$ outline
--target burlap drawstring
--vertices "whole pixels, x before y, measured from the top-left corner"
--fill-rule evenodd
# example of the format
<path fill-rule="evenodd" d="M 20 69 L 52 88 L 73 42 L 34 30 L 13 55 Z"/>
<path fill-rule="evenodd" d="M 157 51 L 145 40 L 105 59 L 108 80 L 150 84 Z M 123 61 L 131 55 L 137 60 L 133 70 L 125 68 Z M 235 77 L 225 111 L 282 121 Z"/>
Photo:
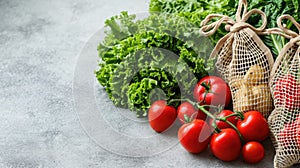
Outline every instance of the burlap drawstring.
<path fill-rule="evenodd" d="M 292 16 L 288 15 L 283 15 L 277 19 L 277 24 L 279 28 L 272 28 L 266 29 L 267 22 L 267 18 L 265 13 L 260 10 L 256 9 L 253 9 L 248 12 L 247 9 L 248 5 L 247 0 L 240 0 L 239 3 L 236 15 L 236 21 L 234 21 L 231 17 L 219 14 L 211 14 L 206 17 L 201 23 L 200 33 L 206 36 L 210 36 L 214 34 L 219 28 L 222 24 L 226 24 L 225 26 L 225 30 L 233 33 L 238 31 L 244 28 L 249 28 L 259 35 L 267 35 L 274 34 L 282 36 L 288 39 L 292 39 L 295 38 L 299 35 L 298 34 L 288 29 L 283 25 L 282 26 L 282 21 L 283 19 L 287 19 L 291 21 L 296 26 L 300 33 L 300 25 Z M 247 23 L 247 21 L 252 14 L 259 14 L 262 18 L 262 24 L 261 26 L 257 28 Z M 216 18 L 222 18 L 212 23 L 208 23 L 214 19 L 218 19 Z"/>
<path fill-rule="evenodd" d="M 285 15 L 280 16 L 277 20 L 277 24 L 279 28 L 282 32 L 282 33 L 278 34 L 284 36 L 285 38 L 290 39 L 290 41 L 293 43 L 297 43 L 295 44 L 300 45 L 300 37 L 299 32 L 300 34 L 300 24 L 291 16 L 287 14 Z M 298 33 L 295 32 L 285 27 L 282 23 L 283 19 L 286 19 L 292 22 L 294 26 L 298 29 Z"/>
<path fill-rule="evenodd" d="M 287 35 L 291 37 L 288 38 L 294 38 L 298 36 L 299 36 L 299 34 L 289 29 L 282 25 L 283 18 L 284 19 L 290 20 L 293 24 L 298 30 L 300 33 L 300 24 L 291 16 L 287 14 L 285 15 L 280 16 L 277 20 L 277 24 L 280 29 Z"/>
<path fill-rule="evenodd" d="M 201 23 L 200 33 L 206 36 L 209 36 L 215 33 L 222 23 L 226 24 L 225 29 L 233 33 L 238 31 L 244 28 L 248 28 L 252 29 L 255 33 L 259 34 L 259 35 L 268 33 L 270 33 L 265 31 L 265 30 L 267 23 L 267 18 L 265 14 L 265 13 L 260 10 L 256 9 L 253 9 L 248 12 L 247 10 L 248 4 L 246 0 L 240 0 L 239 3 L 236 15 L 236 21 L 235 21 L 231 18 L 227 16 L 218 14 L 211 14 L 206 17 Z M 262 25 L 258 28 L 255 27 L 245 22 L 249 19 L 249 17 L 254 14 L 258 14 L 261 15 L 262 19 Z M 208 23 L 214 19 L 216 19 L 217 18 L 221 18 L 221 19 L 209 24 Z"/>

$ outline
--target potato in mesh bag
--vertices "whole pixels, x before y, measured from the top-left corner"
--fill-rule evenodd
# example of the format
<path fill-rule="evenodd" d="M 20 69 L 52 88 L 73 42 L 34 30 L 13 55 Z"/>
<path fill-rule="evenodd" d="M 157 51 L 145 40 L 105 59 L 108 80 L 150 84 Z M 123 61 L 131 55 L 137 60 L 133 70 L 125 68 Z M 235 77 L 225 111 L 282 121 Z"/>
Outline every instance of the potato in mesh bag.
<path fill-rule="evenodd" d="M 267 23 L 266 14 L 257 9 L 253 9 L 248 12 L 247 9 L 247 0 L 240 0 L 236 15 L 236 21 L 227 16 L 216 14 L 208 15 L 205 20 L 201 24 L 200 32 L 205 35 L 209 36 L 215 33 L 222 23 L 226 24 L 225 28 L 230 32 L 219 41 L 212 52 L 211 57 L 217 57 L 216 66 L 217 70 L 229 85 L 232 93 L 234 110 L 244 112 L 251 110 L 256 110 L 261 112 L 267 118 L 273 108 L 273 104 L 269 87 L 268 88 L 270 74 L 274 61 L 271 52 L 261 40 L 258 35 L 266 34 L 265 29 Z M 254 27 L 246 22 L 251 15 L 258 14 L 262 16 L 262 25 L 258 28 Z M 222 18 L 220 19 L 210 24 L 210 21 L 217 18 Z"/>

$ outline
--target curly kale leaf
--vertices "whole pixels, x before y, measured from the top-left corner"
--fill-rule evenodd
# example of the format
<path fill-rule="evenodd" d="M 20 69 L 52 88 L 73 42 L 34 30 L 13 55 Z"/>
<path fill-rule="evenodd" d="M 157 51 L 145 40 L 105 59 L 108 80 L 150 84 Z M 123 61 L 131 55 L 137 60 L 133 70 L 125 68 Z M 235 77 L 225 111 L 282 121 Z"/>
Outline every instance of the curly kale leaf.
<path fill-rule="evenodd" d="M 210 14 L 216 13 L 221 14 L 232 16 L 234 16 L 236 10 L 235 5 L 236 5 L 234 0 L 151 0 L 149 8 L 150 12 L 154 13 L 156 12 L 174 14 L 185 18 L 192 23 L 200 27 L 200 24 L 202 20 L 204 20 L 207 15 Z M 210 37 L 211 40 L 213 44 L 217 43 L 219 39 L 228 33 L 225 29 L 226 28 L 220 28 L 215 34 Z"/>
<path fill-rule="evenodd" d="M 130 55 L 119 64 L 115 70 L 115 74 L 110 78 L 111 88 L 111 98 L 116 105 L 120 106 L 124 106 L 137 111 L 138 116 L 147 116 L 147 109 L 149 108 L 152 101 L 157 100 L 156 98 L 164 98 L 167 100 L 174 98 L 181 98 L 179 97 L 191 98 L 193 85 L 195 86 L 197 79 L 187 64 L 179 61 L 178 57 L 174 52 L 159 48 L 150 48 L 146 49 L 140 50 Z"/>
<path fill-rule="evenodd" d="M 185 19 L 177 17 L 173 15 L 164 15 L 152 14 L 148 17 L 142 20 L 134 21 L 135 17 L 124 12 L 119 16 L 112 17 L 108 22 L 108 27 L 113 26 L 110 31 L 106 31 L 107 35 L 102 43 L 98 47 L 99 56 L 101 60 L 99 64 L 100 69 L 96 71 L 97 78 L 100 84 L 104 86 L 110 98 L 117 106 L 136 110 L 138 116 L 145 116 L 152 101 L 161 98 L 169 99 L 192 95 L 191 89 L 197 80 L 209 74 L 207 70 L 212 70 L 213 66 L 208 59 L 210 53 L 213 47 L 208 39 L 200 36 L 198 28 Z M 169 58 L 171 54 L 176 55 L 171 59 Z M 166 54 L 165 50 L 171 52 Z M 157 48 L 160 52 L 154 51 Z M 182 79 L 185 83 L 181 83 Z"/>

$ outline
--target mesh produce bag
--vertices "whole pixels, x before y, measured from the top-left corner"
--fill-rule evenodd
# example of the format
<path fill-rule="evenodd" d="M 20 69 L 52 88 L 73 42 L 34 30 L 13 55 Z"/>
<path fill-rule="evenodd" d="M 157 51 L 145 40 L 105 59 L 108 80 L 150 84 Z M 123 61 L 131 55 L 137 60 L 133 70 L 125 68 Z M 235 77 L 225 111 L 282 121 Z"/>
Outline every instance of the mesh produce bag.
<path fill-rule="evenodd" d="M 290 42 L 286 44 L 280 53 L 271 72 L 270 85 L 271 92 L 274 99 L 275 108 L 269 117 L 268 121 L 271 133 L 271 138 L 275 148 L 276 152 L 274 160 L 274 167 L 282 168 L 283 167 L 288 167 L 300 161 L 300 35 L 292 31 L 285 28 L 282 24 L 282 19 L 289 19 L 298 29 L 300 32 L 300 25 L 290 15 L 282 15 L 277 21 L 279 28 L 284 32 L 286 37 L 290 38 Z"/>
<path fill-rule="evenodd" d="M 219 41 L 212 52 L 211 57 L 217 57 L 216 67 L 221 76 L 228 84 L 232 92 L 233 104 L 233 110 L 244 112 L 251 110 L 256 110 L 261 112 L 266 117 L 269 115 L 273 108 L 273 104 L 268 84 L 269 82 L 270 72 L 274 62 L 271 52 L 257 35 L 261 35 L 266 34 L 265 28 L 267 23 L 266 15 L 261 11 L 257 9 L 253 9 L 248 12 L 247 9 L 247 0 L 240 0 L 236 15 L 236 21 L 227 16 L 216 14 L 208 15 L 201 24 L 200 32 L 207 36 L 214 34 L 223 22 L 226 24 L 225 29 L 230 32 Z M 262 25 L 258 28 L 254 27 L 246 22 L 251 15 L 258 14 L 262 16 Z M 217 18 L 222 18 L 212 23 L 210 22 Z"/>

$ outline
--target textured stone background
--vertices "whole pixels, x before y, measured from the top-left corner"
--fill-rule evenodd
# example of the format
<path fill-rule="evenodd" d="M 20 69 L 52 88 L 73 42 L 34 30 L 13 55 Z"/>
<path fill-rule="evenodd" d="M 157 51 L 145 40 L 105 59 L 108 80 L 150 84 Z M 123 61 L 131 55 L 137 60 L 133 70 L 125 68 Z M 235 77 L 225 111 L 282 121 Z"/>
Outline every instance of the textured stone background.
<path fill-rule="evenodd" d="M 197 155 L 192 155 L 183 150 L 181 146 L 177 145 L 169 150 L 151 157 L 135 158 L 121 156 L 103 149 L 90 139 L 81 126 L 73 106 L 72 83 L 74 70 L 78 56 L 85 44 L 92 35 L 103 26 L 105 19 L 124 10 L 134 13 L 146 11 L 148 7 L 148 0 L 112 0 L 108 1 L 102 0 L 28 0 L 24 1 L 18 0 L 0 0 L 0 103 L 0 167 L 70 167 L 74 168 L 83 167 L 193 167 L 272 167 L 273 152 L 269 141 L 265 142 L 269 150 L 264 161 L 258 165 L 247 165 L 240 161 L 236 161 L 232 163 L 224 163 L 216 159 L 208 152 Z M 127 141 L 122 143 L 127 146 Z"/>

